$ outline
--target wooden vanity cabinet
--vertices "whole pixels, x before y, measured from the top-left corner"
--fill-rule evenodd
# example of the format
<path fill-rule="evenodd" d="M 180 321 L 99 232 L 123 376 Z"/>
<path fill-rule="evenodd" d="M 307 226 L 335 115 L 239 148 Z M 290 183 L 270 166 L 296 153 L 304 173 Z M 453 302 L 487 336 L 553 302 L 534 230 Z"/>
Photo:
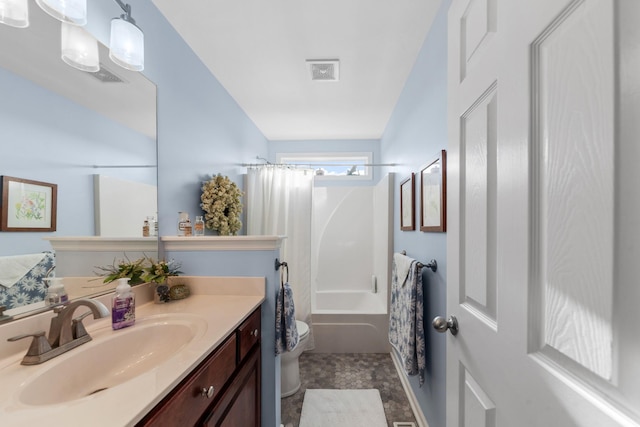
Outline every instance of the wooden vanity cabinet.
<path fill-rule="evenodd" d="M 260 427 L 260 376 L 261 359 L 260 354 L 260 324 L 261 312 L 259 307 L 219 346 L 171 392 L 137 424 L 137 426 L 170 427 L 181 426 Z"/>

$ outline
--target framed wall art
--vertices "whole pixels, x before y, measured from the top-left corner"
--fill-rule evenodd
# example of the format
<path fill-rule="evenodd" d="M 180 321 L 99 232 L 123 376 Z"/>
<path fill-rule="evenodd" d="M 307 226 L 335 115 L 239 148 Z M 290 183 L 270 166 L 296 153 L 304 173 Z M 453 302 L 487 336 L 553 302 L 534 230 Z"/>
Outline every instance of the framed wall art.
<path fill-rule="evenodd" d="M 1 182 L 2 199 L 1 205 L 0 231 L 24 231 L 28 232 L 41 231 L 56 231 L 57 199 L 57 185 L 43 182 L 17 178 L 2 175 Z"/>
<path fill-rule="evenodd" d="M 440 155 L 420 171 L 420 193 L 421 197 L 420 210 L 420 230 L 426 232 L 446 232 L 446 150 L 441 150 Z"/>
<path fill-rule="evenodd" d="M 400 227 L 402 231 L 411 231 L 415 230 L 415 192 L 414 188 L 415 174 L 411 173 L 410 177 L 401 182 L 400 187 Z"/>

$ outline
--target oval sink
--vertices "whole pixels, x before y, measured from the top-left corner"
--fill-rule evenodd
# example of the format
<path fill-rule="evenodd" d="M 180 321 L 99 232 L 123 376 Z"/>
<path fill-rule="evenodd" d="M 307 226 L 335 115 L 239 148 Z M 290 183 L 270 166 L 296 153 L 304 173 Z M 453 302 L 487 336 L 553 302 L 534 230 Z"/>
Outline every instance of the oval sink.
<path fill-rule="evenodd" d="M 196 317 L 187 316 L 173 317 L 158 316 L 137 321 L 134 326 L 111 332 L 106 332 L 105 336 L 95 337 L 93 341 L 78 347 L 39 366 L 47 368 L 32 380 L 25 383 L 19 396 L 19 400 L 26 405 L 49 405 L 67 402 L 90 396 L 123 383 L 156 367 L 176 354 L 190 342 L 203 334 L 206 329 L 206 322 Z M 100 330 L 93 332 L 96 336 L 100 334 Z"/>

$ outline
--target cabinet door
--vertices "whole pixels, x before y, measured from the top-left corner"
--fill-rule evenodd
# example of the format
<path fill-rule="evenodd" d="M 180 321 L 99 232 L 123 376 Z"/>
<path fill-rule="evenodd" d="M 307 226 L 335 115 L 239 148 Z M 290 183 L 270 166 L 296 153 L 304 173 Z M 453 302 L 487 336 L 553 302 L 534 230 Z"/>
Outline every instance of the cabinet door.
<path fill-rule="evenodd" d="M 259 308 L 251 314 L 238 328 L 238 342 L 239 346 L 238 351 L 238 362 L 242 361 L 256 343 L 258 343 L 260 339 L 261 325 L 261 310 Z"/>
<path fill-rule="evenodd" d="M 260 408 L 261 404 L 260 395 L 260 348 L 256 347 L 251 353 L 230 386 L 214 409 L 210 417 L 205 421 L 204 425 L 208 427 L 234 427 L 243 426 L 260 427 Z"/>
<path fill-rule="evenodd" d="M 195 425 L 215 400 L 219 400 L 219 395 L 229 378 L 231 378 L 236 368 L 236 335 L 232 335 L 191 374 L 166 398 L 159 404 L 139 423 L 137 427 L 147 426 L 160 427 L 190 426 Z M 211 388 L 212 392 L 208 396 L 206 391 Z"/>

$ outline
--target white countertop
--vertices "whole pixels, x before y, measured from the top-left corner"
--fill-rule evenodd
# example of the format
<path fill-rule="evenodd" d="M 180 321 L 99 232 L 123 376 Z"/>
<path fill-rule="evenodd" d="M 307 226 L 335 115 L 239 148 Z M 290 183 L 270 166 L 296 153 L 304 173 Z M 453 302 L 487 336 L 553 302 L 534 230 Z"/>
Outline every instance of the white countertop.
<path fill-rule="evenodd" d="M 20 365 L 24 352 L 14 354 L 0 360 L 0 423 L 4 426 L 58 425 L 71 426 L 123 426 L 134 425 L 160 401 L 239 325 L 264 299 L 264 278 L 190 278 L 189 285 L 193 293 L 189 298 L 164 304 L 145 303 L 136 307 L 136 325 L 117 331 L 112 331 L 110 317 L 87 323 L 87 330 L 94 340 L 39 365 L 31 366 Z M 204 319 L 205 325 L 200 334 L 174 355 L 147 371 L 121 384 L 92 395 L 64 403 L 44 405 L 27 405 L 20 400 L 21 394 L 30 383 L 48 370 L 54 368 L 75 352 L 81 352 L 114 335 L 145 324 L 146 320 L 165 316 L 183 314 Z M 21 333 L 35 332 L 31 330 L 25 330 Z"/>

